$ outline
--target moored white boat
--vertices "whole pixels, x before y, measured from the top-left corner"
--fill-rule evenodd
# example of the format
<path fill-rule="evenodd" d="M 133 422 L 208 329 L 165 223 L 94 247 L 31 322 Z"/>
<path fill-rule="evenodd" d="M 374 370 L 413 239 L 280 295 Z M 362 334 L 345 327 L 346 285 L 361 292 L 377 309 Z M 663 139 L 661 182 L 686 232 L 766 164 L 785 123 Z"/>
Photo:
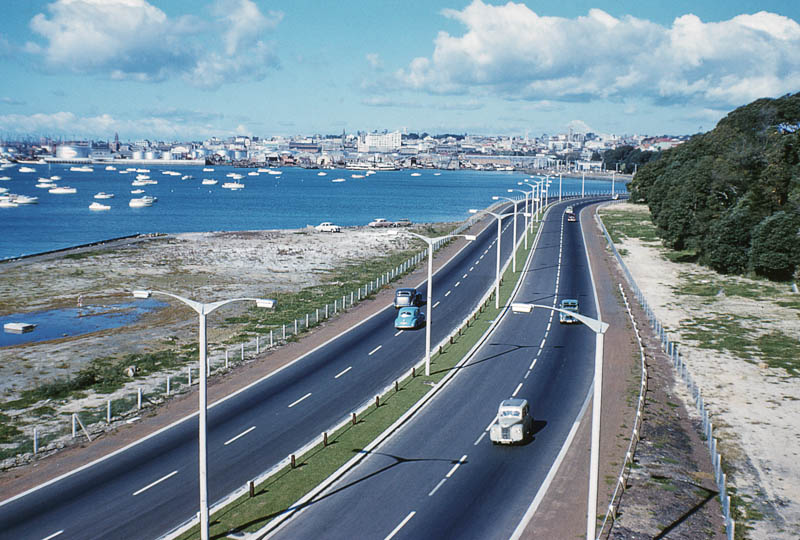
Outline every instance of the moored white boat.
<path fill-rule="evenodd" d="M 336 179 L 332 179 L 331 182 L 336 183 L 346 182 L 345 181 L 347 180 L 344 178 L 334 178 Z"/>
<path fill-rule="evenodd" d="M 49 179 L 51 181 L 56 181 L 61 180 L 61 176 L 56 175 L 52 175 Z"/>
<path fill-rule="evenodd" d="M 112 165 L 107 165 L 105 168 L 105 170 L 110 171 L 117 170 L 115 169 L 117 168 Z"/>
<path fill-rule="evenodd" d="M 321 171 L 317 173 L 317 176 L 326 176 L 327 174 L 326 172 L 322 171 Z"/>
<path fill-rule="evenodd" d="M 48 189 L 49 193 L 56 194 L 73 194 L 77 192 L 77 189 L 69 186 L 59 186 Z"/>
<path fill-rule="evenodd" d="M 101 211 L 110 210 L 111 207 L 109 205 L 105 205 L 97 202 L 94 202 L 89 205 L 89 209 L 95 211 Z"/>
<path fill-rule="evenodd" d="M 72 166 L 71 168 L 70 166 L 70 171 L 79 172 L 93 172 L 93 168 L 89 166 Z"/>
<path fill-rule="evenodd" d="M 94 195 L 94 199 L 109 199 L 114 197 L 114 193 L 99 192 L 98 193 Z"/>
<path fill-rule="evenodd" d="M 134 198 L 129 201 L 129 207 L 148 207 L 157 201 L 157 197 L 148 196 L 144 196 L 139 198 Z"/>
<path fill-rule="evenodd" d="M 235 181 L 233 182 L 226 182 L 222 184 L 222 188 L 234 190 L 242 189 L 246 186 L 243 184 L 239 182 Z"/>
<path fill-rule="evenodd" d="M 18 204 L 37 204 L 39 199 L 35 196 L 19 195 L 12 195 L 12 201 Z"/>
<path fill-rule="evenodd" d="M 207 167 L 202 169 L 202 172 L 213 172 L 214 170 L 214 169 L 210 167 Z"/>
<path fill-rule="evenodd" d="M 33 168 L 29 167 L 22 166 L 24 167 L 19 167 L 18 172 L 23 173 L 30 173 L 35 172 L 37 171 Z"/>
<path fill-rule="evenodd" d="M 258 176 L 259 174 L 259 172 L 255 171 L 250 171 L 252 172 L 248 172 L 248 176 Z"/>
<path fill-rule="evenodd" d="M 358 178 L 362 178 L 366 177 L 364 175 L 356 174 L 352 174 L 351 177 L 355 179 Z"/>
<path fill-rule="evenodd" d="M 19 205 L 7 196 L 0 196 L 0 208 L 15 208 Z"/>
<path fill-rule="evenodd" d="M 35 183 L 35 187 L 44 189 L 48 189 L 53 188 L 58 186 L 53 182 L 47 181 L 45 182 L 40 182 L 36 184 Z"/>
<path fill-rule="evenodd" d="M 214 179 L 203 179 L 201 183 L 203 184 L 201 185 L 216 185 L 218 182 L 218 180 Z"/>
<path fill-rule="evenodd" d="M 7 181 L 12 179 L 8 176 L 1 176 L 0 179 L 0 181 Z"/>
<path fill-rule="evenodd" d="M 421 176 L 421 173 L 417 172 L 414 172 L 413 174 L 412 172 L 410 176 L 415 177 Z"/>
<path fill-rule="evenodd" d="M 273 175 L 281 175 L 282 173 L 282 171 L 278 170 L 267 170 L 268 174 Z"/>
<path fill-rule="evenodd" d="M 131 190 L 130 193 L 133 194 L 140 194 L 146 192 L 142 189 L 137 189 L 135 190 Z"/>

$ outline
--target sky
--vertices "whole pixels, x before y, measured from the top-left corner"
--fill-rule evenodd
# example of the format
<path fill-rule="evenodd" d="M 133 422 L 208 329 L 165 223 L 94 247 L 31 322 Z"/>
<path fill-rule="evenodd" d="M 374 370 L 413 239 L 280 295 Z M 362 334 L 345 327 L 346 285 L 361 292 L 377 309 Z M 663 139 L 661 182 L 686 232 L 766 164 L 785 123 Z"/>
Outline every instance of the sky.
<path fill-rule="evenodd" d="M 64 139 L 103 139 L 183 141 L 237 135 L 268 137 L 400 130 L 411 133 L 533 136 L 570 130 L 621 135 L 679 135 L 708 131 L 731 110 L 756 99 L 800 92 L 800 0 L 660 0 L 649 2 L 629 0 L 495 2 L 488 0 L 348 0 L 344 2 L 297 0 L 0 0 L 0 139 L 46 136 Z"/>

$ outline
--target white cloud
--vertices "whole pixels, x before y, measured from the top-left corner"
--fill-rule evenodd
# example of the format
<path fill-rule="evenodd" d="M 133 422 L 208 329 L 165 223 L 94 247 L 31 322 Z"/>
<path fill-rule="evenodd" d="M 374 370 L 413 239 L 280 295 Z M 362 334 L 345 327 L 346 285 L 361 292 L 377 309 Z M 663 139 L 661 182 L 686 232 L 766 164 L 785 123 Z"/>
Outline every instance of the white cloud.
<path fill-rule="evenodd" d="M 219 0 L 212 11 L 217 16 L 206 22 L 191 16 L 170 19 L 165 13 L 145 0 L 57 0 L 48 6 L 49 16 L 41 13 L 34 16 L 30 23 L 31 30 L 44 39 L 44 43 L 30 42 L 24 47 L 28 53 L 42 56 L 49 70 L 105 75 L 114 80 L 160 81 L 179 76 L 191 84 L 203 88 L 213 88 L 234 80 L 264 78 L 269 68 L 277 67 L 277 59 L 260 37 L 280 22 L 282 15 L 278 13 L 263 14 L 251 0 Z"/>
<path fill-rule="evenodd" d="M 436 38 L 431 56 L 412 59 L 408 67 L 394 74 L 403 87 L 438 94 L 498 94 L 508 99 L 586 101 L 600 99 L 623 100 L 629 97 L 645 97 L 661 103 L 689 102 L 714 105 L 738 105 L 760 97 L 780 95 L 800 88 L 800 24 L 789 18 L 766 12 L 738 16 L 726 21 L 707 23 L 690 14 L 678 18 L 668 27 L 630 16 L 616 18 L 598 9 L 591 9 L 587 15 L 572 19 L 540 16 L 525 5 L 511 2 L 497 6 L 475 0 L 463 10 L 443 10 L 444 15 L 462 23 L 466 29 L 464 35 L 454 36 L 442 31 Z"/>
<path fill-rule="evenodd" d="M 371 68 L 378 70 L 382 69 L 383 65 L 382 61 L 378 53 L 369 53 L 365 55 L 367 60 Z"/>

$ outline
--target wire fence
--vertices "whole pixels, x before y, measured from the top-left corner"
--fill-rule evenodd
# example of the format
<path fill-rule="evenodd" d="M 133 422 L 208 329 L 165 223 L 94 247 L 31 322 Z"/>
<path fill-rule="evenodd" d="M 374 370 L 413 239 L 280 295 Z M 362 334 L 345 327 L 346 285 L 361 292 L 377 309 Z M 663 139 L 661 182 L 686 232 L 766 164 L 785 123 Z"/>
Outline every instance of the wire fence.
<path fill-rule="evenodd" d="M 682 355 L 679 351 L 678 345 L 666 331 L 649 304 L 617 250 L 599 215 L 596 210 L 595 218 L 602 230 L 613 253 L 621 267 L 628 283 L 635 294 L 637 300 L 647 316 L 649 324 L 660 340 L 662 349 L 670 358 L 675 372 L 683 381 L 691 395 L 702 422 L 703 434 L 707 442 L 707 447 L 710 455 L 722 510 L 726 533 L 728 540 L 733 540 L 735 535 L 735 522 L 732 516 L 730 498 L 727 491 L 727 478 L 722 466 L 722 458 L 717 449 L 717 440 L 714 436 L 714 430 L 699 387 L 694 380 Z M 637 421 L 641 416 L 637 410 Z M 606 519 L 612 511 L 610 507 Z"/>

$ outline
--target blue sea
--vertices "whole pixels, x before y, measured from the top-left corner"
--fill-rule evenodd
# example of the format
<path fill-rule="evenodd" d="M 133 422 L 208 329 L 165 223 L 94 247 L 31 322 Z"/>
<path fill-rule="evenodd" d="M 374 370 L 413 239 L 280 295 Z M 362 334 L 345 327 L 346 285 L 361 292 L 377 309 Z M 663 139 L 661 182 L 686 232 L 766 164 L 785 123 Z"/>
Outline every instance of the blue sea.
<path fill-rule="evenodd" d="M 38 253 L 140 233 L 169 233 L 234 230 L 294 229 L 330 221 L 342 226 L 364 225 L 378 217 L 394 220 L 407 218 L 415 222 L 459 221 L 468 217 L 469 208 L 483 208 L 493 203 L 491 196 L 522 196 L 519 192 L 507 193 L 508 188 L 520 189 L 516 183 L 530 177 L 518 172 L 447 171 L 421 170 L 382 171 L 356 179 L 353 175 L 364 175 L 364 171 L 325 170 L 326 176 L 318 176 L 319 170 L 280 167 L 281 175 L 262 174 L 247 175 L 256 168 L 214 167 L 214 172 L 204 172 L 201 166 L 115 165 L 118 170 L 105 170 L 104 165 L 93 165 L 93 172 L 70 171 L 70 164 L 28 165 L 36 172 L 21 173 L 18 166 L 0 169 L 0 177 L 11 177 L 0 182 L 10 193 L 37 196 L 39 203 L 0 209 L 0 260 Z M 56 185 L 76 187 L 76 194 L 54 194 L 35 186 L 40 179 L 61 176 Z M 586 193 L 609 193 L 611 181 L 586 178 Z M 106 211 L 89 211 L 94 195 L 101 191 L 115 194 L 114 198 L 96 201 L 112 207 Z M 233 191 L 221 187 L 231 172 L 243 175 L 244 189 Z M 143 195 L 155 196 L 159 199 L 152 207 L 130 208 L 129 199 Z M 581 178 L 563 178 L 562 192 L 581 192 Z M 148 174 L 157 184 L 138 187 L 130 186 L 137 174 Z M 119 173 L 127 167 L 150 170 L 146 173 Z M 558 177 L 551 184 L 550 196 L 558 196 Z M 217 179 L 217 185 L 201 185 L 203 178 Z M 624 185 L 617 181 L 615 191 L 624 192 Z M 130 194 L 132 189 L 145 189 L 143 194 Z M 180 175 L 164 175 L 163 171 L 173 171 Z"/>

